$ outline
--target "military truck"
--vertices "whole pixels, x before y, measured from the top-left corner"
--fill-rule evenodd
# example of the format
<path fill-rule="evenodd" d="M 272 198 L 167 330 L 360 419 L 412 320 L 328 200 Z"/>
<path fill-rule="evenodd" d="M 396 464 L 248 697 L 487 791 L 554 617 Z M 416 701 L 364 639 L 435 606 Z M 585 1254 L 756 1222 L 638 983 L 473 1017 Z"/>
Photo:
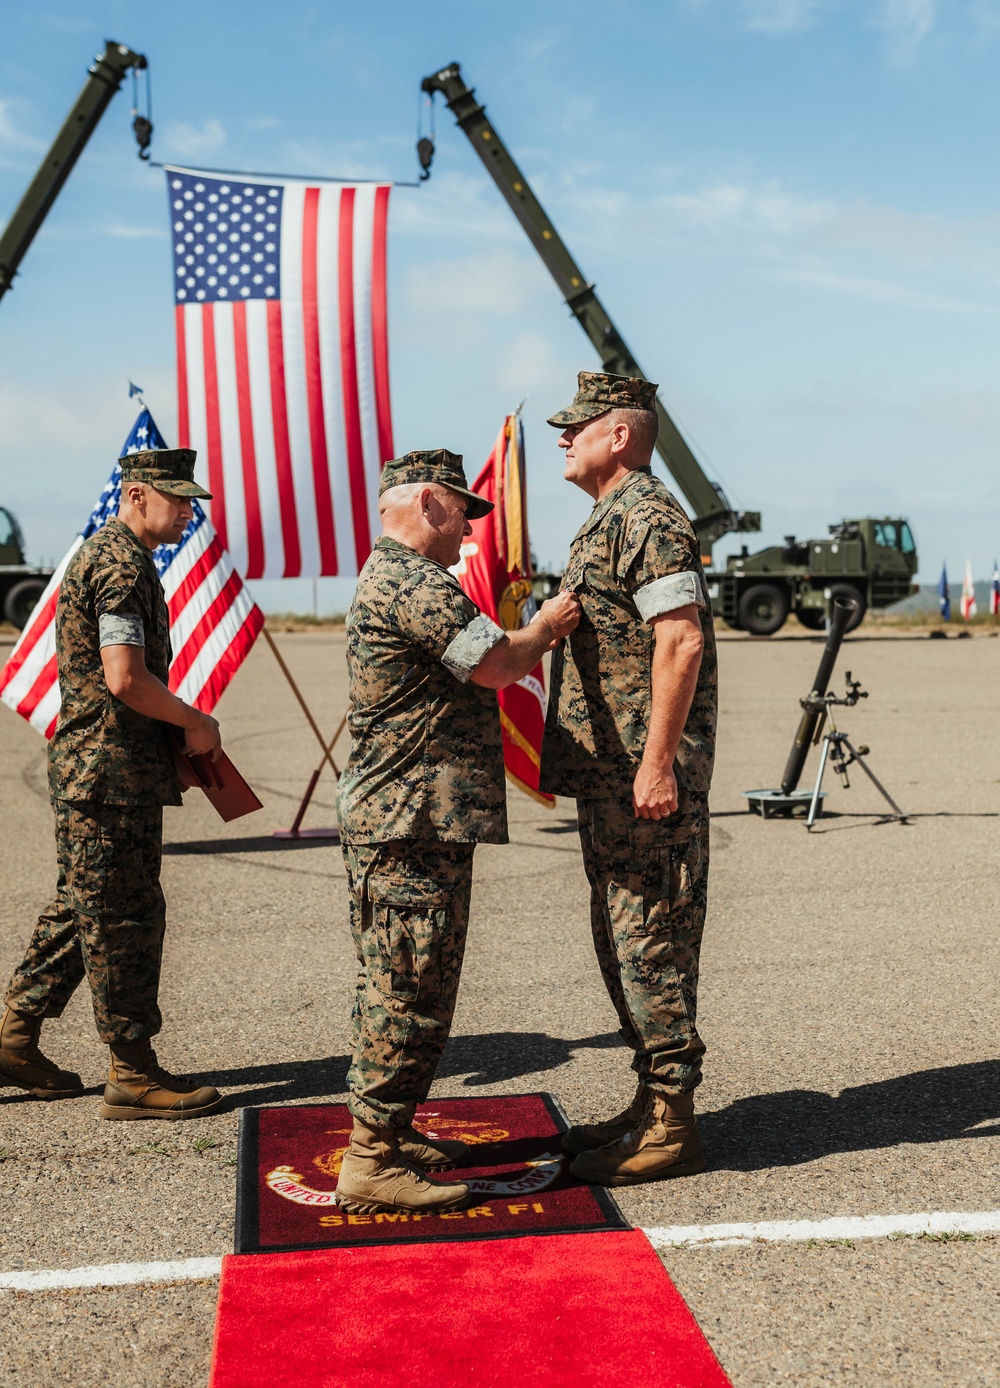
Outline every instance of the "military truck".
<path fill-rule="evenodd" d="M 4 508 L 0 506 L 0 610 L 6 620 L 19 629 L 23 628 L 53 573 L 52 569 L 31 567 L 25 563 L 23 537 L 15 517 Z"/>
<path fill-rule="evenodd" d="M 908 522 L 899 518 L 864 518 L 831 525 L 829 539 L 799 541 L 788 535 L 782 545 L 769 547 L 751 554 L 745 544 L 739 554 L 727 556 L 725 569 L 706 572 L 714 613 L 732 627 L 765 637 L 779 630 L 791 612 L 810 630 L 823 629 L 831 602 L 839 596 L 854 599 L 857 606 L 845 630 L 854 630 L 869 609 L 881 609 L 911 595 L 919 586 L 912 581 L 917 567 L 916 549 Z"/>
<path fill-rule="evenodd" d="M 728 557 L 723 571 L 712 568 L 712 546 L 727 533 L 760 531 L 760 513 L 733 509 L 720 486 L 706 474 L 660 398 L 655 401 L 660 427 L 656 449 L 687 502 L 709 581 L 714 613 L 732 626 L 759 635 L 773 635 L 792 611 L 809 629 L 822 629 L 831 600 L 842 593 L 861 600 L 851 625 L 857 625 L 868 608 L 883 608 L 915 591 L 916 551 L 907 521 L 896 518 L 845 521 L 830 527 L 831 539 L 799 541 L 789 535 L 783 544 L 751 554 L 745 544 L 739 554 Z M 472 89 L 465 82 L 456 62 L 425 78 L 420 87 L 432 99 L 439 92 L 555 281 L 567 305 L 600 356 L 605 372 L 646 378 L 590 282 L 571 255 Z M 429 177 L 435 150 L 433 134 L 418 139 L 417 152 L 423 178 Z M 538 574 L 535 585 L 536 597 L 546 597 L 558 587 L 558 575 Z"/>

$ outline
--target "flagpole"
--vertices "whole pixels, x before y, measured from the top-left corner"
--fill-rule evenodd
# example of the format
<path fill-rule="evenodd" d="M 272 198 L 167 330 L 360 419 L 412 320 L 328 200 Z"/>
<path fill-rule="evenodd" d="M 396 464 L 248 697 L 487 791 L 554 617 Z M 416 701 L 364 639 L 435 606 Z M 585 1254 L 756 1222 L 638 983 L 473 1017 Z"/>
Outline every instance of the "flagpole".
<path fill-rule="evenodd" d="M 272 837 L 280 839 L 319 838 L 340 839 L 339 829 L 334 827 L 302 829 L 301 825 L 324 766 L 329 763 L 336 779 L 340 777 L 340 771 L 332 756 L 332 750 L 346 725 L 348 713 L 343 715 L 329 743 L 325 740 L 309 707 L 268 628 L 265 623 L 263 634 L 322 749 L 323 754 L 319 764 L 312 774 L 291 826 L 288 830 L 277 829 L 272 832 Z"/>
<path fill-rule="evenodd" d="M 264 636 L 305 715 L 324 753 L 322 764 L 328 762 L 335 775 L 339 778 L 340 772 L 331 755 L 333 741 L 328 748 L 325 740 L 296 682 L 278 648 L 266 623 L 262 630 Z M 338 736 L 346 720 L 346 714 L 338 730 Z"/>

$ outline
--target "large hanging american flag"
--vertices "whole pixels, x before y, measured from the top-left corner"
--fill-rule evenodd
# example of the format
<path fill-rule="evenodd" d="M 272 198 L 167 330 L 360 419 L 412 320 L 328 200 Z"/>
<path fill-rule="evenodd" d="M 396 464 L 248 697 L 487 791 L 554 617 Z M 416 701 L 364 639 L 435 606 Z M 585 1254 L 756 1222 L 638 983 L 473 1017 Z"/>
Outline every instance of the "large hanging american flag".
<path fill-rule="evenodd" d="M 167 600 L 173 656 L 169 676 L 170 690 L 203 712 L 210 712 L 253 645 L 265 618 L 250 596 L 199 503 L 195 499 L 193 517 L 177 546 L 161 545 L 152 554 Z M 118 512 L 121 488 L 121 469 L 117 462 L 86 525 L 54 573 L 0 674 L 0 699 L 24 717 L 48 739 L 55 729 L 60 703 L 56 658 L 55 615 L 62 576 L 79 546 Z M 166 446 L 149 411 L 143 408 L 126 442 L 122 455 Z"/>
<path fill-rule="evenodd" d="M 173 238 L 180 446 L 195 447 L 207 470 L 202 476 L 213 495 L 212 516 L 221 541 L 245 578 L 357 575 L 379 531 L 377 500 L 380 467 L 393 453 L 388 370 L 386 236 L 390 184 L 335 185 L 220 177 L 169 166 L 167 180 Z"/>

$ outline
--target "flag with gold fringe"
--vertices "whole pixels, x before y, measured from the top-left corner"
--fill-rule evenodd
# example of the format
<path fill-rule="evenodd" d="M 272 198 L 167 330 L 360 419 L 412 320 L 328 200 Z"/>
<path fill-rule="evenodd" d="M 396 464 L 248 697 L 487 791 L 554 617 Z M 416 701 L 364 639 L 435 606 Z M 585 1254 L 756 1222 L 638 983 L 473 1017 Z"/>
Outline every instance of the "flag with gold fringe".
<path fill-rule="evenodd" d="M 473 533 L 463 544 L 461 561 L 455 572 L 463 588 L 483 612 L 508 631 L 528 624 L 536 610 L 532 592 L 532 564 L 528 537 L 523 430 L 518 415 L 507 416 L 489 459 L 470 489 L 495 504 L 489 516 L 471 522 Z M 552 808 L 556 798 L 539 792 L 540 754 L 546 707 L 544 672 L 540 661 L 528 675 L 498 693 L 507 778 L 529 795 Z"/>

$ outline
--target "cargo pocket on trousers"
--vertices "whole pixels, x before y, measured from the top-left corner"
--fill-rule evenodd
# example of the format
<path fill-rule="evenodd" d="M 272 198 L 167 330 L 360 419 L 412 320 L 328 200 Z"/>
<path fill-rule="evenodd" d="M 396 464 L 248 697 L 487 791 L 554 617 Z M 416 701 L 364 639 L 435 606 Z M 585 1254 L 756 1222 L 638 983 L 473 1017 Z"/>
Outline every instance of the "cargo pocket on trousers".
<path fill-rule="evenodd" d="M 692 839 L 685 843 L 663 845 L 651 850 L 645 862 L 642 885 L 642 907 L 641 920 L 635 916 L 629 933 L 650 936 L 660 935 L 669 932 L 675 923 L 692 905 L 696 885 L 701 878 L 702 860 L 701 846 L 699 839 Z"/>
<path fill-rule="evenodd" d="M 437 992 L 440 983 L 442 938 L 444 934 L 450 895 L 425 883 L 403 878 L 371 877 L 367 884 L 367 892 L 372 904 L 372 924 L 378 959 L 378 988 L 383 994 L 402 1002 L 416 1002 L 422 994 Z"/>

